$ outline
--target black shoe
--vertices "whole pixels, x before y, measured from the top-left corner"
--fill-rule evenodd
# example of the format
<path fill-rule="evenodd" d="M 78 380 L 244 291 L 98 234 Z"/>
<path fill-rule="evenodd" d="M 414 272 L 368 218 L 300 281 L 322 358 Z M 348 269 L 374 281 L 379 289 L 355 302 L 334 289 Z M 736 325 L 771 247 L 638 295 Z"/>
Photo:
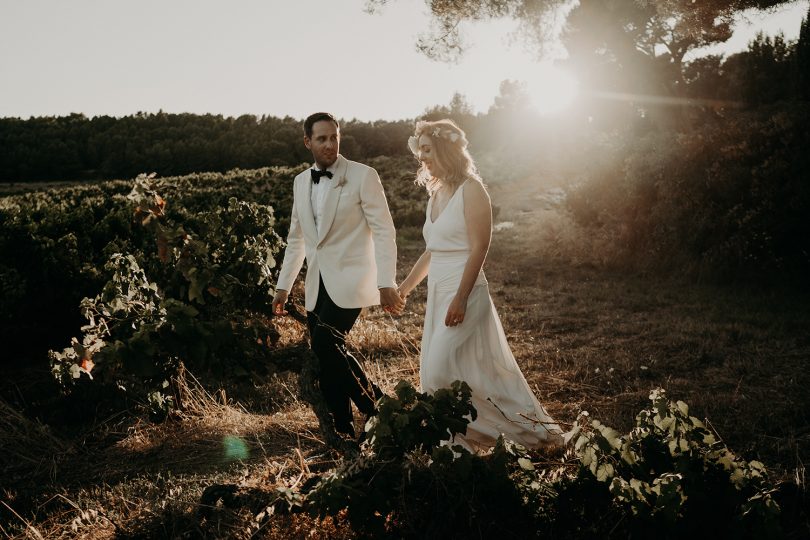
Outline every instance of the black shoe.
<path fill-rule="evenodd" d="M 335 427 L 335 431 L 339 434 L 350 439 L 355 439 L 356 436 L 354 428 L 351 424 L 339 426 L 336 423 Z"/>
<path fill-rule="evenodd" d="M 382 398 L 382 397 L 386 395 L 376 384 L 372 383 L 372 389 L 374 397 L 375 402 Z"/>

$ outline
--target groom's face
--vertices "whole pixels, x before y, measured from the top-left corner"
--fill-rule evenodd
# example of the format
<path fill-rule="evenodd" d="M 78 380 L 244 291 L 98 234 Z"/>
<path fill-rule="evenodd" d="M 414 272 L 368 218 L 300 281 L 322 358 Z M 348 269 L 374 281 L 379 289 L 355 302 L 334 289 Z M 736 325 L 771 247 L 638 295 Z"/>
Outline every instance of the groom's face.
<path fill-rule="evenodd" d="M 336 160 L 339 150 L 340 135 L 339 130 L 335 123 L 329 120 L 322 120 L 315 123 L 312 128 L 312 137 L 304 137 L 304 141 L 307 148 L 311 150 L 315 161 L 319 168 L 324 169 L 332 165 Z"/>

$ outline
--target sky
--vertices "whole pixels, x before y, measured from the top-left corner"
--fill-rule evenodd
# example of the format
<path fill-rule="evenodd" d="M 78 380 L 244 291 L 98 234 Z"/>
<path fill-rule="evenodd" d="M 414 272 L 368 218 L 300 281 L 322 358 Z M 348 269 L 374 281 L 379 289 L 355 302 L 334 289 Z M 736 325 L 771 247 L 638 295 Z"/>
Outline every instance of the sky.
<path fill-rule="evenodd" d="M 423 0 L 394 0 L 378 14 L 366 14 L 363 0 L 0 0 L 0 117 L 27 117 L 71 114 L 124 116 L 138 112 L 210 113 L 234 116 L 245 114 L 303 117 L 317 110 L 327 110 L 344 119 L 387 120 L 414 118 L 431 106 L 448 104 L 455 91 L 463 94 L 476 112 L 484 112 L 491 106 L 503 79 L 526 80 L 531 89 L 549 78 L 548 63 L 538 63 L 521 45 L 508 38 L 515 26 L 507 20 L 465 25 L 465 34 L 472 47 L 457 65 L 430 61 L 414 49 L 417 35 L 428 28 L 430 20 Z M 770 35 L 782 30 L 787 38 L 795 40 L 803 16 L 807 13 L 808 0 L 802 0 L 771 14 L 747 13 L 730 42 L 706 52 L 727 53 L 743 50 L 760 28 Z"/>

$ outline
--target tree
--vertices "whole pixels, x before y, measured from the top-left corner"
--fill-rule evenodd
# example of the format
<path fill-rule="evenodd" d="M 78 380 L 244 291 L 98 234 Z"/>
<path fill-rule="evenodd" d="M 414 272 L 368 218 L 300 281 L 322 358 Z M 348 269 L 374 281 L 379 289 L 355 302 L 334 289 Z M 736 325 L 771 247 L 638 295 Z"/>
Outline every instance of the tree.
<path fill-rule="evenodd" d="M 810 8 L 808 8 L 808 13 L 802 22 L 798 41 L 796 45 L 794 59 L 794 74 L 793 78 L 796 97 L 806 100 L 810 99 Z"/>
<path fill-rule="evenodd" d="M 671 57 L 679 63 L 688 48 L 710 43 L 727 34 L 734 14 L 749 8 L 765 9 L 790 2 L 792 0 L 702 0 L 698 3 L 691 0 L 597 0 L 592 2 L 582 2 L 589 8 L 596 4 L 605 10 L 630 15 L 627 31 L 638 36 L 640 45 L 649 53 L 651 45 L 663 45 Z M 467 48 L 461 33 L 462 22 L 510 18 L 518 22 L 522 33 L 542 52 L 547 44 L 553 40 L 571 12 L 571 0 L 424 0 L 433 17 L 431 31 L 418 37 L 417 48 L 432 58 L 446 60 L 456 59 Z M 366 10 L 372 13 L 379 11 L 392 0 L 366 0 Z M 639 13 L 647 14 L 646 20 L 636 18 Z"/>
<path fill-rule="evenodd" d="M 709 9 L 705 4 L 695 7 L 687 1 L 639 1 L 612 2 L 601 0 L 583 0 L 568 14 L 566 27 L 561 35 L 562 41 L 569 54 L 570 60 L 581 73 L 590 75 L 590 87 L 600 90 L 648 95 L 681 96 L 683 87 L 682 62 L 685 54 L 691 49 L 727 40 L 731 35 L 731 14 L 727 12 Z"/>
<path fill-rule="evenodd" d="M 759 33 L 754 40 L 750 42 L 747 50 L 730 56 L 724 60 L 718 56 L 709 56 L 697 59 L 687 64 L 684 69 L 684 77 L 687 88 L 687 95 L 691 98 L 715 100 L 721 105 L 732 104 L 736 106 L 756 106 L 790 98 L 797 93 L 791 86 L 792 67 L 794 69 L 797 45 L 785 41 L 782 33 L 772 37 Z"/>
<path fill-rule="evenodd" d="M 790 48 L 781 33 L 772 38 L 759 32 L 754 40 L 750 44 L 745 57 L 745 71 L 743 91 L 743 99 L 750 104 L 765 104 L 786 98 L 790 90 Z"/>
<path fill-rule="evenodd" d="M 447 118 L 451 119 L 464 129 L 469 129 L 475 117 L 472 106 L 463 94 L 456 92 L 448 105 L 437 105 L 426 109 L 421 118 L 425 120 L 432 121 Z"/>
<path fill-rule="evenodd" d="M 433 18 L 431 31 L 418 37 L 417 48 L 432 59 L 448 61 L 457 60 L 466 48 L 461 32 L 463 22 L 508 18 L 519 22 L 519 31 L 540 57 L 560 37 L 580 77 L 583 88 L 589 88 L 595 100 L 587 106 L 593 118 L 606 115 L 624 118 L 647 114 L 662 123 L 681 124 L 686 85 L 683 76 L 683 59 L 690 50 L 725 41 L 732 35 L 734 15 L 742 10 L 752 8 L 765 9 L 789 2 L 789 0 L 627 0 L 581 0 L 575 4 L 569 0 L 425 0 Z M 391 0 L 367 0 L 367 9 L 372 12 L 379 10 Z M 621 97 L 624 103 L 604 102 L 605 98 Z"/>
<path fill-rule="evenodd" d="M 698 58 L 684 65 L 683 75 L 687 97 L 697 99 L 728 99 L 727 81 L 722 73 L 723 57 L 719 55 L 711 55 Z"/>

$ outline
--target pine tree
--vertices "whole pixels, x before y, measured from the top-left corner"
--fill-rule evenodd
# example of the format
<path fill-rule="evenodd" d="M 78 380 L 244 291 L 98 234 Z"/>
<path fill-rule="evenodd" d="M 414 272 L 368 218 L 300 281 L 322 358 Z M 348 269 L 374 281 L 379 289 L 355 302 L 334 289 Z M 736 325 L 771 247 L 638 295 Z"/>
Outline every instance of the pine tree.
<path fill-rule="evenodd" d="M 795 48 L 794 61 L 794 82 L 795 94 L 798 99 L 806 100 L 810 99 L 810 8 L 808 8 L 808 14 L 803 20 L 800 30 L 799 38 Z"/>

